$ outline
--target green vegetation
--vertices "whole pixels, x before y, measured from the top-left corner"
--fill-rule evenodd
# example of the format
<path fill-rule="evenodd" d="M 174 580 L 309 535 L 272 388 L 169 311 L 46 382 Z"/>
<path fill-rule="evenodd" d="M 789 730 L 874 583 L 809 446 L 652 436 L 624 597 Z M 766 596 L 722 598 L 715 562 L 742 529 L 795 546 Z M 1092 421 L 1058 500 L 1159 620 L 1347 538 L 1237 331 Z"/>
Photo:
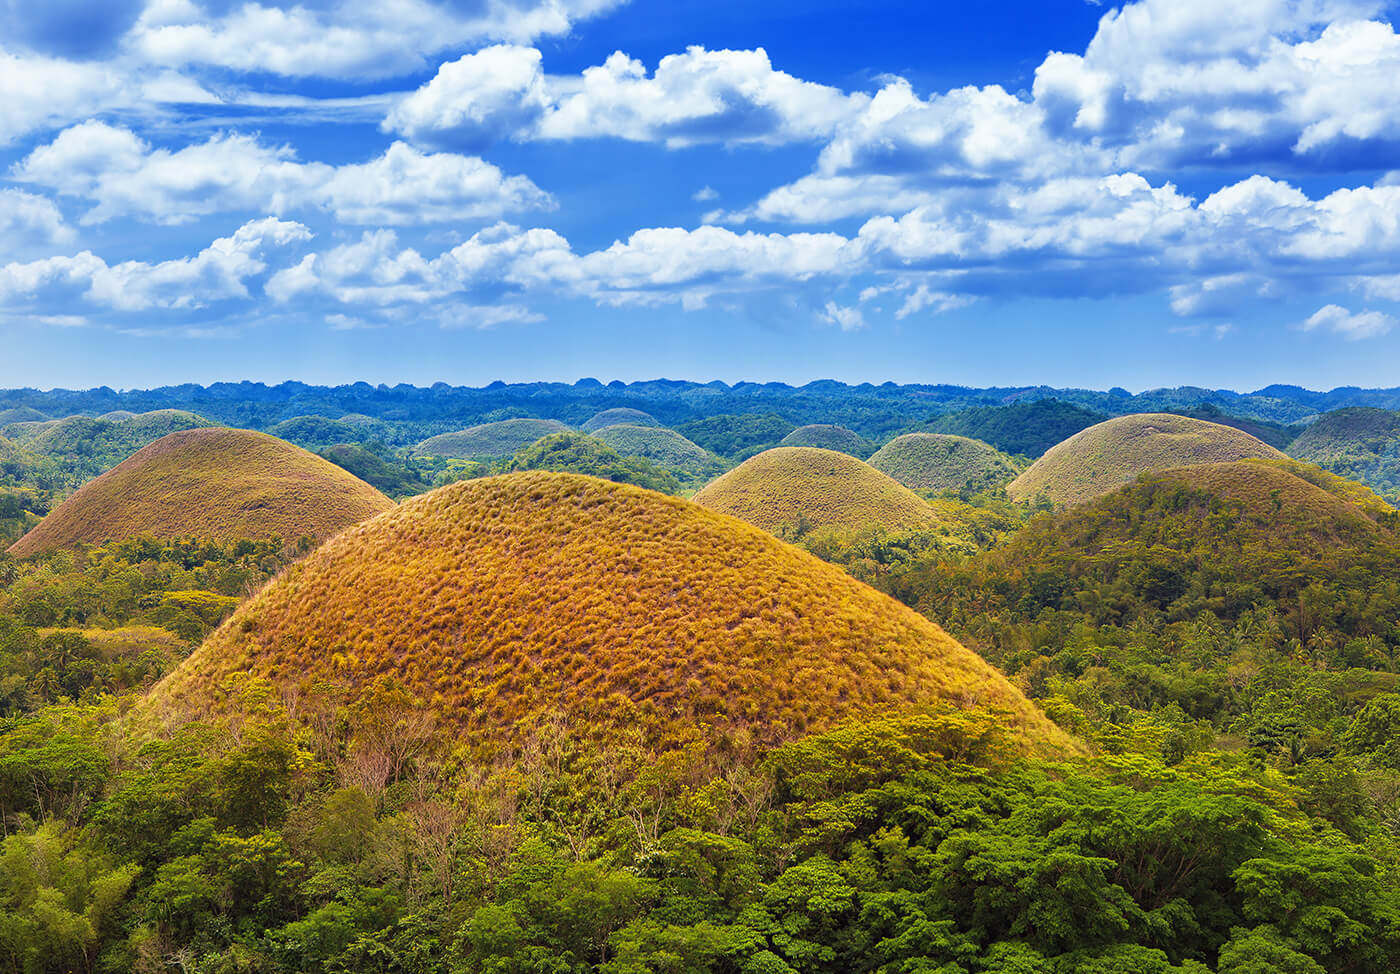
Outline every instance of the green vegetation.
<path fill-rule="evenodd" d="M 1218 424 L 1170 414 L 1156 413 L 1119 417 L 1088 428 L 1055 446 L 1007 486 L 1007 493 L 1021 502 L 1043 500 L 1060 507 L 1081 504 L 1108 493 L 1136 479 L 1142 474 L 1196 464 L 1225 462 L 1250 458 L 1283 459 L 1285 455 L 1242 431 Z"/>
<path fill-rule="evenodd" d="M 663 425 L 651 414 L 641 410 L 624 407 L 603 410 L 579 426 L 583 432 L 593 434 L 607 427 L 621 425 L 640 427 L 659 427 Z"/>
<path fill-rule="evenodd" d="M 16 423 L 44 422 L 50 418 L 46 415 L 30 407 L 18 407 L 0 410 L 0 428 Z"/>
<path fill-rule="evenodd" d="M 781 440 L 780 446 L 789 447 L 810 447 L 837 451 L 862 459 L 869 457 L 875 451 L 875 445 L 863 437 L 844 427 L 827 424 L 813 424 L 796 428 Z"/>
<path fill-rule="evenodd" d="M 895 438 L 869 458 L 870 465 L 910 488 L 918 490 L 976 492 L 1003 487 L 1019 473 L 1020 469 L 1012 459 L 984 443 L 964 437 L 944 434 L 912 433 Z"/>
<path fill-rule="evenodd" d="M 1062 735 L 989 667 L 924 618 L 823 563 L 743 523 L 654 492 L 573 475 L 530 473 L 482 479 L 439 489 L 328 542 L 258 594 L 155 691 L 154 702 L 167 717 L 227 708 L 219 692 L 228 679 L 265 678 L 287 691 L 308 691 L 318 682 L 344 687 L 352 700 L 386 677 L 433 704 L 433 713 L 482 750 L 503 747 L 517 722 L 562 713 L 579 733 L 609 741 L 640 733 L 647 748 L 667 750 L 698 742 L 703 750 L 728 733 L 770 743 L 829 726 L 844 717 L 947 701 L 975 701 L 1004 710 L 1006 725 L 1030 746 L 1062 743 Z"/>
<path fill-rule="evenodd" d="M 569 431 L 565 424 L 552 420 L 514 418 L 480 425 L 456 432 L 437 435 L 418 444 L 412 452 L 417 455 L 466 460 L 507 458 L 547 435 Z"/>
<path fill-rule="evenodd" d="M 1299 434 L 1288 449 L 1291 455 L 1367 485 L 1394 502 L 1400 502 L 1400 412 L 1367 408 L 1347 408 L 1324 414 Z"/>
<path fill-rule="evenodd" d="M 11 424 L 0 429 L 25 451 L 53 461 L 67 474 L 66 486 L 75 487 L 87 479 L 104 472 L 145 446 L 173 432 L 212 426 L 210 420 L 182 410 L 164 409 L 138 414 L 107 414 L 116 418 L 77 416 L 40 422 Z"/>
<path fill-rule="evenodd" d="M 795 425 L 774 414 L 738 414 L 713 416 L 677 426 L 677 431 L 710 452 L 733 461 L 741 461 L 779 444 L 781 440 L 795 429 Z"/>
<path fill-rule="evenodd" d="M 392 436 L 392 428 L 387 423 L 367 417 L 347 416 L 337 420 L 315 415 L 295 417 L 276 424 L 267 430 L 269 434 L 311 450 L 317 450 L 339 444 L 355 443 L 363 441 L 386 441 Z"/>
<path fill-rule="evenodd" d="M 400 499 L 423 492 L 429 485 L 416 469 L 401 461 L 380 444 L 356 445 L 340 443 L 321 450 L 319 455 L 394 499 Z"/>
<path fill-rule="evenodd" d="M 685 482 L 696 482 L 696 487 L 722 472 L 727 467 L 721 460 L 673 430 L 629 425 L 614 425 L 599 430 L 594 436 L 624 456 L 640 457 L 674 473 Z"/>
<path fill-rule="evenodd" d="M 1279 450 L 1287 450 L 1289 445 L 1304 428 L 1298 425 L 1290 425 L 1258 419 L 1245 418 L 1229 415 L 1213 404 L 1205 404 L 1194 408 L 1171 411 L 1177 414 L 1220 424 L 1241 430 Z"/>
<path fill-rule="evenodd" d="M 644 458 L 623 456 L 602 440 L 580 433 L 566 432 L 552 434 L 522 450 L 509 462 L 489 471 L 494 473 L 533 470 L 586 475 L 617 483 L 624 483 L 669 494 L 680 493 L 680 484 L 671 472 Z"/>
<path fill-rule="evenodd" d="M 165 538 L 193 536 L 212 539 L 325 537 L 394 506 L 392 500 L 328 461 L 266 434 L 212 427 L 170 434 L 145 448 L 78 491 L 10 548 L 11 555 L 22 557 L 83 544 L 93 545 L 148 534 Z"/>
<path fill-rule="evenodd" d="M 1109 418 L 1102 413 L 1056 399 L 1039 399 L 1034 401 L 1002 406 L 982 406 L 935 417 L 927 421 L 921 428 L 930 432 L 960 435 L 987 443 L 1006 453 L 1038 458 L 1053 446 L 1081 431 Z"/>
<path fill-rule="evenodd" d="M 907 488 L 867 464 L 844 453 L 807 447 L 778 447 L 755 456 L 707 485 L 693 498 L 697 504 L 743 520 L 783 537 L 799 537 L 815 528 L 836 528 L 845 530 L 938 528 L 943 521 L 935 509 Z"/>

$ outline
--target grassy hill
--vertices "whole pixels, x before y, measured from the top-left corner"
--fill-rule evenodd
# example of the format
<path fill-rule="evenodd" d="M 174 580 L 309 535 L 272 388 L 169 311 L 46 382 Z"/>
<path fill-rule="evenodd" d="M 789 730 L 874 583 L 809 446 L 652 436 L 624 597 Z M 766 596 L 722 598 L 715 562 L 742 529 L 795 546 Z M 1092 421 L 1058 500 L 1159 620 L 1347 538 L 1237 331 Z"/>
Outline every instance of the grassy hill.
<path fill-rule="evenodd" d="M 1198 464 L 1224 462 L 1252 458 L 1283 459 L 1284 454 L 1244 432 L 1230 427 L 1173 414 L 1147 413 L 1114 418 L 1081 431 L 1050 450 L 1007 486 L 1007 493 L 1018 501 L 1036 501 L 1042 497 L 1058 507 L 1080 504 L 1113 491 L 1145 473 Z"/>
<path fill-rule="evenodd" d="M 1003 486 L 1019 473 L 1020 469 L 1012 459 L 989 445 L 966 437 L 946 434 L 911 433 L 897 437 L 878 450 L 869 460 L 870 465 L 910 488 L 942 491 L 969 488 L 979 490 Z"/>
<path fill-rule="evenodd" d="M 809 447 L 839 451 L 863 460 L 874 452 L 875 445 L 855 432 L 840 426 L 828 424 L 811 424 L 796 428 L 781 440 L 780 445 L 787 447 Z"/>
<path fill-rule="evenodd" d="M 678 425 L 677 431 L 710 452 L 733 461 L 740 461 L 779 444 L 783 438 L 795 429 L 794 424 L 775 414 L 720 414 Z"/>
<path fill-rule="evenodd" d="M 742 522 L 654 492 L 574 475 L 526 472 L 448 485 L 343 533 L 288 570 L 245 605 L 152 694 L 157 707 L 173 715 L 216 708 L 217 688 L 226 677 L 245 672 L 291 690 L 324 680 L 355 693 L 386 677 L 431 703 L 434 713 L 476 746 L 507 743 L 517 722 L 560 713 L 579 733 L 606 740 L 641 732 L 655 749 L 739 732 L 766 743 L 830 726 L 846 717 L 947 702 L 1005 708 L 1009 727 L 1032 743 L 1059 743 L 1064 737 L 998 673 L 922 617 L 814 558 Z"/>
<path fill-rule="evenodd" d="M 318 451 L 319 455 L 389 496 L 397 499 L 421 493 L 430 487 L 416 471 L 395 459 L 388 459 L 360 445 L 339 443 Z"/>
<path fill-rule="evenodd" d="M 870 528 L 907 529 L 939 526 L 941 520 L 936 510 L 907 488 L 867 464 L 842 452 L 806 447 L 778 447 L 755 456 L 707 485 L 694 496 L 697 504 L 735 517 L 789 538 L 810 528 L 831 527 L 860 531 Z"/>
<path fill-rule="evenodd" d="M 269 435 L 250 431 L 213 427 L 177 432 L 161 438 L 76 492 L 8 550 L 17 558 L 85 543 L 94 544 L 146 534 L 167 538 L 194 536 L 217 539 L 327 537 L 347 526 L 393 507 L 392 500 L 328 461 Z"/>
<path fill-rule="evenodd" d="M 923 430 L 964 436 L 987 443 L 1006 453 L 1038 457 L 1052 447 L 1078 432 L 1106 419 L 1106 415 L 1071 403 L 1052 399 L 1041 399 L 1030 402 L 999 406 L 976 407 L 936 417 L 924 424 Z"/>
<path fill-rule="evenodd" d="M 141 413 L 115 412 L 102 417 L 72 416 L 57 420 L 12 423 L 0 429 L 21 448 L 38 457 L 52 460 L 62 475 L 67 487 L 74 487 L 110 469 L 139 449 L 172 432 L 213 426 L 209 420 L 190 412 L 172 408 Z"/>
<path fill-rule="evenodd" d="M 40 422 L 47 421 L 50 417 L 37 410 L 27 406 L 23 407 L 16 407 L 0 410 L 0 428 L 11 424 L 23 422 Z"/>
<path fill-rule="evenodd" d="M 517 452 L 503 472 L 541 471 L 584 475 L 618 483 L 624 483 L 669 494 L 680 494 L 681 486 L 675 474 L 647 459 L 635 456 L 624 456 L 600 439 L 578 431 L 568 431 L 549 435 Z"/>
<path fill-rule="evenodd" d="M 1325 413 L 1298 435 L 1288 448 L 1289 454 L 1349 478 L 1366 484 L 1393 501 L 1400 501 L 1400 412 L 1369 408 L 1348 408 Z"/>
<path fill-rule="evenodd" d="M 663 467 L 696 476 L 706 471 L 714 471 L 720 463 L 712 454 L 673 430 L 635 425 L 613 425 L 598 430 L 593 435 L 616 450 L 620 455 L 641 457 Z"/>
<path fill-rule="evenodd" d="M 412 452 L 417 455 L 469 460 L 474 459 L 500 459 L 511 457 L 521 449 L 550 434 L 569 431 L 569 427 L 559 421 L 527 418 L 517 418 L 483 424 L 459 431 L 434 436 L 418 444 Z"/>
<path fill-rule="evenodd" d="M 601 411 L 582 424 L 580 428 L 583 432 L 594 433 L 607 427 L 619 425 L 650 427 L 659 427 L 663 425 L 651 414 L 641 410 L 625 407 L 618 407 Z"/>

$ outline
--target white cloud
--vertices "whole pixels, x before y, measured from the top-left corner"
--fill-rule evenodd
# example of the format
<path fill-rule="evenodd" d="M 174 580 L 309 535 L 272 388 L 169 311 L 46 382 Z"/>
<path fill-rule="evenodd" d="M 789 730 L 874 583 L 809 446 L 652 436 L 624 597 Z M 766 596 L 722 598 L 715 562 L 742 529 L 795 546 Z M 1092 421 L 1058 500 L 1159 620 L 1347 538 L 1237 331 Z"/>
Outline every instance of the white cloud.
<path fill-rule="evenodd" d="M 774 69 L 764 49 L 708 51 L 698 46 L 663 58 L 650 76 L 642 62 L 618 52 L 574 78 L 544 75 L 540 51 L 519 46 L 496 46 L 443 65 L 432 80 L 402 101 L 386 118 L 384 128 L 430 144 L 475 148 L 503 138 L 567 140 L 604 137 L 665 144 L 673 148 L 705 143 L 770 145 L 824 139 L 868 101 L 868 97 L 805 81 Z"/>
<path fill-rule="evenodd" d="M 13 53 L 0 50 L 0 105 L 6 106 L 0 113 L 0 146 L 37 128 L 59 124 L 122 104 L 129 104 L 139 96 L 136 87 L 128 77 L 104 65 Z"/>
<path fill-rule="evenodd" d="M 828 300 L 821 313 L 820 318 L 829 324 L 836 325 L 843 331 L 851 331 L 863 329 L 866 324 L 863 313 L 858 307 L 838 305 L 835 301 Z"/>
<path fill-rule="evenodd" d="M 936 315 L 967 306 L 973 299 L 965 295 L 930 289 L 929 284 L 919 284 L 906 298 L 895 314 L 896 320 L 903 320 L 926 309 L 932 309 Z"/>
<path fill-rule="evenodd" d="M 1329 304 L 1320 309 L 1301 324 L 1304 331 L 1323 329 L 1342 335 L 1345 339 L 1355 341 L 1383 335 L 1393 329 L 1397 322 L 1395 317 L 1381 312 L 1368 310 L 1356 313 L 1335 304 Z"/>
<path fill-rule="evenodd" d="M 47 198 L 18 190 L 0 188 L 0 247 L 12 251 L 31 244 L 63 244 L 72 240 L 75 234 L 66 224 L 57 206 Z"/>
<path fill-rule="evenodd" d="M 369 163 L 338 166 L 297 161 L 290 147 L 268 147 L 249 135 L 223 134 L 176 151 L 154 148 L 126 129 L 91 120 L 63 131 L 52 143 L 37 148 L 13 170 L 16 179 L 48 186 L 66 195 L 90 199 L 96 204 L 81 220 L 89 225 L 124 216 L 164 224 L 181 224 L 216 212 L 255 211 L 280 215 L 299 209 L 320 209 L 334 214 L 342 223 L 393 225 L 496 218 L 505 212 L 550 207 L 553 200 L 524 176 L 508 176 L 479 158 L 448 154 L 426 154 L 398 141 Z"/>
<path fill-rule="evenodd" d="M 692 194 L 692 200 L 696 202 L 709 202 L 718 199 L 719 195 L 717 191 L 710 186 L 706 185 Z"/>

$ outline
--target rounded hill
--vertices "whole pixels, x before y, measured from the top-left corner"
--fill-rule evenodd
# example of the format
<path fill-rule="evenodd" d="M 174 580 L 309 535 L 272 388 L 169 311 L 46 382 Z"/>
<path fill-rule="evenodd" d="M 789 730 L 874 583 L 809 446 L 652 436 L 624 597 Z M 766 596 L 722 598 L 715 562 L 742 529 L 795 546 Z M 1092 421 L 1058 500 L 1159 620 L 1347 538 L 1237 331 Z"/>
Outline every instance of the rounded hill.
<path fill-rule="evenodd" d="M 636 425 L 613 425 L 598 430 L 593 435 L 624 456 L 642 457 L 660 466 L 695 473 L 716 461 L 713 455 L 674 430 Z"/>
<path fill-rule="evenodd" d="M 929 433 L 910 433 L 894 438 L 874 454 L 868 461 L 870 465 L 910 488 L 932 490 L 956 490 L 968 487 L 977 490 L 1003 485 L 1018 475 L 1018 468 L 1009 457 L 987 444 L 963 436 Z"/>
<path fill-rule="evenodd" d="M 582 424 L 579 428 L 584 432 L 593 433 L 610 426 L 622 425 L 650 427 L 658 427 L 662 425 L 654 416 L 644 411 L 628 407 L 618 407 L 601 411 Z"/>
<path fill-rule="evenodd" d="M 871 455 L 874 450 L 874 444 L 853 431 L 841 426 L 828 424 L 812 424 L 795 428 L 781 440 L 780 446 L 791 447 L 810 447 L 837 451 L 863 459 Z"/>
<path fill-rule="evenodd" d="M 1317 464 L 1331 471 L 1362 482 L 1393 499 L 1400 498 L 1400 412 L 1370 408 L 1346 408 L 1323 414 L 1293 441 L 1287 452 L 1296 458 Z"/>
<path fill-rule="evenodd" d="M 140 413 L 119 411 L 96 418 L 76 415 L 26 426 L 20 438 L 24 447 L 36 453 L 52 456 L 76 455 L 85 457 L 104 452 L 132 452 L 172 432 L 213 426 L 210 421 L 188 411 L 173 409 L 163 409 Z"/>
<path fill-rule="evenodd" d="M 734 730 L 769 743 L 863 714 L 941 704 L 982 705 L 1007 711 L 1007 728 L 1028 742 L 1057 744 L 1065 738 L 995 670 L 931 622 L 834 568 L 744 523 L 651 491 L 577 475 L 529 472 L 458 483 L 433 491 L 337 536 L 265 587 L 153 691 L 152 703 L 169 717 L 216 708 L 217 688 L 234 673 L 263 678 L 288 691 L 323 681 L 355 692 L 389 678 L 429 703 L 439 718 L 477 745 L 503 744 L 519 721 L 559 714 L 583 733 L 603 740 L 639 730 L 658 749 Z"/>
<path fill-rule="evenodd" d="M 1090 427 L 1057 444 L 1006 487 L 1013 500 L 1034 501 L 1042 497 L 1058 507 L 1077 505 L 1108 493 L 1146 473 L 1208 463 L 1220 463 L 1252 458 L 1285 459 L 1281 452 L 1239 429 L 1175 414 L 1147 413 L 1114 418 Z"/>
<path fill-rule="evenodd" d="M 500 459 L 512 456 L 521 449 L 548 435 L 568 431 L 569 427 L 559 421 L 528 418 L 515 418 L 475 426 L 463 430 L 437 435 L 421 442 L 413 450 L 414 454 L 449 459 Z"/>
<path fill-rule="evenodd" d="M 28 422 L 40 422 L 47 421 L 50 417 L 32 407 L 22 406 L 7 408 L 0 411 L 0 427 L 15 423 Z"/>
<path fill-rule="evenodd" d="M 799 526 L 865 530 L 870 528 L 909 529 L 937 527 L 942 521 L 936 510 L 906 487 L 862 461 L 841 452 L 807 447 L 779 447 L 756 455 L 715 480 L 696 494 L 693 501 L 707 508 L 736 517 L 776 534 L 789 535 Z"/>
<path fill-rule="evenodd" d="M 306 535 L 319 540 L 395 506 L 386 496 L 329 461 L 261 432 L 210 427 L 172 433 L 151 444 L 77 491 L 9 549 L 17 558 L 85 543 L 95 544 L 146 534 L 167 538 L 193 536 L 225 540 L 279 536 L 290 541 Z"/>

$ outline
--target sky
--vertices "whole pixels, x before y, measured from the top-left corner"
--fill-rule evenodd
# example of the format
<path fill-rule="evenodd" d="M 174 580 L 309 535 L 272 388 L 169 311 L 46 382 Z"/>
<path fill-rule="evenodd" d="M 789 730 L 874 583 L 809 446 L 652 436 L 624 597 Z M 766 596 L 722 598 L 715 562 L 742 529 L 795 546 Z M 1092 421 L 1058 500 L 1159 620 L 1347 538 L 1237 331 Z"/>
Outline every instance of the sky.
<path fill-rule="evenodd" d="M 1074 0 L 1002 0 L 998 3 L 703 0 L 0 0 L 0 387 L 134 387 L 227 380 L 484 384 L 493 380 L 654 379 L 893 382 L 1147 388 L 1188 384 L 1249 390 L 1279 381 L 1312 387 L 1400 385 L 1400 52 L 1392 5 L 1361 0 L 1143 0 L 1118 6 Z"/>

